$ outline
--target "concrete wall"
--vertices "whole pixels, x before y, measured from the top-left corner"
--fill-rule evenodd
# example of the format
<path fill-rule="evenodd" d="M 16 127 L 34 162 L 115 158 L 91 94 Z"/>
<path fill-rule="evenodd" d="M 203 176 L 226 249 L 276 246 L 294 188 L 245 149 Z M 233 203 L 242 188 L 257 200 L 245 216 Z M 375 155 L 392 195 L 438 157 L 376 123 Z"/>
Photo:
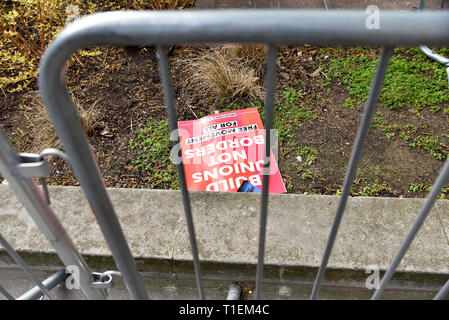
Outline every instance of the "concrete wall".
<path fill-rule="evenodd" d="M 382 269 L 386 268 L 412 224 L 424 199 L 404 199 L 356 197 L 349 199 L 347 208 L 329 265 L 323 297 L 351 297 L 368 298 L 372 293 L 364 288 L 366 266 L 375 265 Z M 288 298 L 306 298 L 310 292 L 312 282 L 323 253 L 338 201 L 338 196 L 270 195 L 266 253 L 266 280 L 273 285 L 266 288 L 270 297 L 279 298 L 279 287 L 287 287 Z M 192 292 L 195 293 L 189 242 L 179 191 L 135 189 L 108 189 L 132 251 L 142 271 L 156 274 L 170 282 L 174 273 L 179 278 L 190 279 Z M 260 196 L 252 194 L 192 192 L 192 202 L 199 249 L 206 277 L 211 281 L 221 281 L 223 291 L 231 281 L 242 281 L 250 285 L 254 277 L 257 254 Z M 395 289 L 389 293 L 391 297 L 431 297 L 444 282 L 449 272 L 449 243 L 445 233 L 449 233 L 449 201 L 440 200 L 432 211 L 399 268 L 400 272 L 392 284 Z M 108 248 L 79 187 L 50 187 L 52 206 L 78 248 L 96 270 L 115 269 Z M 46 265 L 55 266 L 58 262 L 52 249 L 36 227 L 31 219 L 6 186 L 0 186 L 0 233 L 17 249 L 24 253 L 26 259 L 40 270 Z M 4 264 L 9 265 L 11 261 L 3 254 Z M 7 280 L 0 275 L 0 283 Z"/>

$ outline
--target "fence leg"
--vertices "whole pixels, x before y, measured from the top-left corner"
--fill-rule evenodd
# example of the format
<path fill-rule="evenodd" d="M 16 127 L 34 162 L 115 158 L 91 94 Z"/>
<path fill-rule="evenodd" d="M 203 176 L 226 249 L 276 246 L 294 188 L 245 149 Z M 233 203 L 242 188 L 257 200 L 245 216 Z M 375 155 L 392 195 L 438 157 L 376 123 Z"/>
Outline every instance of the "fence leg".
<path fill-rule="evenodd" d="M 81 288 L 87 297 L 91 299 L 105 299 L 107 294 L 105 290 L 91 288 L 90 283 L 90 279 L 92 273 L 82 257 L 79 253 L 57 217 L 52 210 L 47 204 L 41 191 L 31 178 L 22 178 L 16 171 L 14 167 L 18 164 L 19 157 L 2 131 L 0 129 L 0 172 L 4 178 L 8 181 L 9 185 L 37 225 L 41 233 L 43 233 L 54 249 L 66 267 L 71 266 L 78 268 L 79 272 L 79 282 Z"/>

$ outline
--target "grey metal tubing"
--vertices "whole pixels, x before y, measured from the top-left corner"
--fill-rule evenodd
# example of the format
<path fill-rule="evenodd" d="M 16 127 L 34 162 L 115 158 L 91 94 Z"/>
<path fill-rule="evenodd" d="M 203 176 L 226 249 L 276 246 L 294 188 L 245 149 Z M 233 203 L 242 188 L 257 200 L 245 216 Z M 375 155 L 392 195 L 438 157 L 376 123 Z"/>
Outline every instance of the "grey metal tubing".
<path fill-rule="evenodd" d="M 60 72 L 67 59 L 78 49 L 96 45 L 150 45 L 155 44 L 166 45 L 193 42 L 246 42 L 289 44 L 298 44 L 305 43 L 323 45 L 343 44 L 354 45 L 405 45 L 416 46 L 425 42 L 430 45 L 447 45 L 449 41 L 449 12 L 437 11 L 404 12 L 385 10 L 380 11 L 380 29 L 368 29 L 365 24 L 368 14 L 359 10 L 272 10 L 256 9 L 254 10 L 211 10 L 158 12 L 152 11 L 105 12 L 86 16 L 74 21 L 61 31 L 50 46 L 46 54 L 47 58 L 51 57 L 55 69 Z M 58 72 L 58 78 L 52 81 L 62 80 L 62 74 Z"/>
<path fill-rule="evenodd" d="M 445 57 L 435 53 L 428 47 L 424 45 L 420 45 L 422 46 L 419 46 L 420 50 L 428 57 L 446 66 L 449 66 L 449 59 Z"/>
<path fill-rule="evenodd" d="M 268 191 L 269 185 L 271 145 L 270 133 L 273 123 L 273 112 L 275 99 L 276 77 L 276 66 L 277 46 L 270 44 L 267 53 L 267 60 L 266 64 L 267 68 L 266 75 L 266 91 L 264 109 L 264 115 L 265 121 L 264 125 L 265 131 L 265 148 L 264 159 L 262 192 L 261 209 L 260 217 L 259 236 L 258 259 L 256 273 L 256 288 L 255 299 L 260 300 L 264 263 L 266 235 L 268 201 L 269 194 Z"/>
<path fill-rule="evenodd" d="M 424 45 L 421 45 L 420 48 L 421 51 L 428 57 L 442 64 L 447 67 L 446 70 L 447 75 L 448 77 L 448 86 L 449 84 L 449 59 L 441 55 L 434 53 L 433 50 Z"/>
<path fill-rule="evenodd" d="M 241 288 L 239 285 L 235 284 L 234 284 L 230 286 L 227 298 L 226 300 L 239 300 L 240 298 L 241 292 Z"/>
<path fill-rule="evenodd" d="M 446 70 L 446 71 L 448 78 L 448 86 L 449 84 L 449 66 Z"/>
<path fill-rule="evenodd" d="M 42 194 L 38 186 L 29 178 L 22 178 L 15 172 L 14 168 L 18 163 L 19 157 L 4 134 L 0 129 L 0 172 L 4 178 L 8 181 L 10 187 L 14 192 L 19 200 L 35 222 L 40 231 L 47 239 L 55 250 L 65 266 L 72 265 L 78 267 L 80 278 L 80 287 L 88 298 L 93 299 L 104 299 L 107 293 L 103 290 L 90 288 L 90 277 L 92 273 L 79 253 L 57 217 L 52 210 L 46 203 Z"/>
<path fill-rule="evenodd" d="M 76 47 L 92 38 L 83 34 L 80 40 L 64 37 L 65 31 L 72 29 L 69 27 L 58 36 L 47 49 L 41 61 L 38 83 L 41 95 L 48 112 L 52 120 L 57 133 L 61 140 L 74 172 L 80 182 L 88 201 L 97 220 L 119 269 L 122 273 L 127 287 L 133 299 L 149 299 L 146 290 L 117 217 L 104 185 L 102 177 L 92 151 L 88 146 L 88 142 L 72 101 L 68 94 L 65 84 L 64 73 L 66 60 Z M 80 34 L 75 32 L 75 37 Z M 72 23 L 72 27 L 77 26 Z"/>
<path fill-rule="evenodd" d="M 2 285 L 0 283 L 0 293 L 8 300 L 15 300 L 13 296 L 5 289 L 4 289 Z"/>
<path fill-rule="evenodd" d="M 184 212 L 188 229 L 196 279 L 199 296 L 201 300 L 205 299 L 202 279 L 202 275 L 196 238 L 189 194 L 187 188 L 183 162 L 178 162 L 176 165 L 179 183 L 181 188 L 182 199 L 184 208 Z M 164 97 L 169 124 L 170 131 L 173 132 L 178 129 L 177 118 L 174 102 L 174 93 L 169 64 L 167 56 L 167 49 L 163 46 L 158 46 L 157 50 L 158 54 L 161 80 L 163 85 Z M 179 134 L 177 134 L 176 141 L 172 141 L 172 143 L 179 143 Z"/>
<path fill-rule="evenodd" d="M 448 182 L 449 178 L 449 158 L 445 164 L 442 170 L 436 180 L 429 195 L 419 213 L 415 221 L 406 238 L 403 242 L 397 254 L 394 258 L 386 273 L 384 275 L 382 279 L 378 289 L 373 293 L 372 299 L 375 300 L 380 299 L 380 297 L 390 280 L 408 249 L 433 206 L 444 185 Z"/>
<path fill-rule="evenodd" d="M 42 159 L 43 158 L 50 155 L 56 156 L 62 159 L 68 164 L 70 165 L 70 161 L 66 154 L 63 152 L 57 149 L 51 148 L 47 148 L 43 150 L 39 153 L 39 155 Z"/>
<path fill-rule="evenodd" d="M 370 92 L 365 105 L 365 109 L 354 145 L 345 178 L 342 192 L 339 201 L 333 224 L 331 230 L 321 264 L 318 271 L 312 291 L 311 299 L 316 299 L 329 259 L 343 215 L 352 184 L 356 174 L 357 168 L 363 149 L 365 140 L 369 130 L 371 122 L 382 86 L 388 65 L 393 52 L 393 47 L 383 47 L 381 55 L 372 82 Z"/>
<path fill-rule="evenodd" d="M 426 4 L 426 0 L 419 0 L 418 9 L 420 10 L 424 9 Z"/>
<path fill-rule="evenodd" d="M 43 281 L 42 283 L 47 290 L 50 290 L 54 288 L 59 284 L 63 282 L 68 276 L 69 275 L 64 268 Z M 24 294 L 20 296 L 17 300 L 37 300 L 41 298 L 43 294 L 42 293 L 42 289 L 37 286 L 35 286 Z"/>
<path fill-rule="evenodd" d="M 434 298 L 433 300 L 441 300 L 445 298 L 448 295 L 449 291 L 449 279 L 445 284 L 440 290 Z"/>
<path fill-rule="evenodd" d="M 0 244 L 8 253 L 13 259 L 22 269 L 26 274 L 37 286 L 50 300 L 54 300 L 54 297 L 47 288 L 43 285 L 39 279 L 31 269 L 28 265 L 18 254 L 1 234 L 0 235 Z"/>

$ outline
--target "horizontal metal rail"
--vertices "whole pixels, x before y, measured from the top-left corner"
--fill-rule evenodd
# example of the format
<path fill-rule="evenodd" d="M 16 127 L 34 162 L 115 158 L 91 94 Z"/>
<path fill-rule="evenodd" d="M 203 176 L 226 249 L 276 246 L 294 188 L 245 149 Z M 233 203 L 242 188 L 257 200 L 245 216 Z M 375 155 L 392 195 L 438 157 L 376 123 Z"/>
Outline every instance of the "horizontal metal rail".
<path fill-rule="evenodd" d="M 348 191 L 352 183 L 370 122 L 393 46 L 401 45 L 416 46 L 425 43 L 429 45 L 449 45 L 449 14 L 445 12 L 405 12 L 381 11 L 379 29 L 370 29 L 365 26 L 369 14 L 363 11 L 341 10 L 337 11 L 295 10 L 227 10 L 222 11 L 132 12 L 113 12 L 96 14 L 84 17 L 68 25 L 55 39 L 46 51 L 40 66 L 39 89 L 50 116 L 79 181 L 93 210 L 115 260 L 124 277 L 129 290 L 134 298 L 147 298 L 146 292 L 111 202 L 107 194 L 94 155 L 90 149 L 65 83 L 65 63 L 76 50 L 99 45 L 117 45 L 121 46 L 154 45 L 158 47 L 161 76 L 170 128 L 175 130 L 177 120 L 174 108 L 175 99 L 172 88 L 168 63 L 164 46 L 181 43 L 218 42 L 261 43 L 269 45 L 265 106 L 265 129 L 268 133 L 272 127 L 275 69 L 276 44 L 359 45 L 379 45 L 385 47 L 374 80 L 345 180 L 345 186 L 328 243 L 312 294 L 314 299 L 317 295 L 345 207 Z M 200 298 L 204 298 L 201 271 L 189 195 L 186 187 L 183 166 L 177 165 L 178 171 Z M 261 207 L 261 220 L 259 238 L 259 252 L 256 279 L 256 298 L 260 298 L 264 259 L 268 201 L 268 177 L 264 176 Z M 269 161 L 264 164 L 265 169 L 269 167 Z M 267 138 L 266 150 L 270 148 Z M 434 204 L 430 198 L 429 205 Z"/>
<path fill-rule="evenodd" d="M 49 299 L 54 300 L 54 297 L 47 288 L 43 285 L 39 279 L 31 269 L 28 265 L 10 245 L 2 235 L 0 233 L 0 244 L 8 253 L 13 259 L 23 270 L 27 275 L 37 286 Z"/>
<path fill-rule="evenodd" d="M 449 27 L 448 12 L 435 11 L 410 12 L 388 11 L 381 11 L 379 29 L 367 29 L 366 24 L 368 14 L 359 10 L 230 10 L 217 11 L 201 10 L 194 11 L 159 12 L 151 11 L 107 12 L 85 16 L 68 25 L 57 37 L 50 46 L 47 58 L 56 46 L 60 50 L 55 68 L 60 68 L 62 60 L 66 61 L 70 55 L 78 49 L 96 45 L 108 44 L 113 45 L 168 45 L 176 43 L 228 42 L 292 44 L 343 45 L 403 45 L 418 46 L 424 42 L 428 45 L 447 45 L 449 38 L 447 31 Z"/>
<path fill-rule="evenodd" d="M 43 281 L 42 284 L 46 289 L 47 290 L 51 290 L 68 278 L 68 274 L 65 269 L 62 269 Z M 42 298 L 43 297 L 43 293 L 40 287 L 39 286 L 35 286 L 27 292 L 16 299 L 19 300 L 37 300 Z"/>

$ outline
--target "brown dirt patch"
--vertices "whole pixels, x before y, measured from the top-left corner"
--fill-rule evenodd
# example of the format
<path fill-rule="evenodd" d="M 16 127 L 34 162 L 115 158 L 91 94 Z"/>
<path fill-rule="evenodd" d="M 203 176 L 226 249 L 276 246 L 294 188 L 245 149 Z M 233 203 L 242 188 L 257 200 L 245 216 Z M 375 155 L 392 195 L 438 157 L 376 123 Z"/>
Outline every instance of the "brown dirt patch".
<path fill-rule="evenodd" d="M 149 187 L 147 174 L 135 172 L 130 163 L 137 155 L 138 151 L 129 149 L 128 145 L 138 129 L 143 128 L 150 117 L 158 120 L 166 118 L 155 52 L 150 48 L 120 48 L 101 47 L 102 55 L 80 57 L 78 62 L 71 63 L 68 73 L 68 86 L 84 108 L 94 103 L 103 117 L 99 125 L 88 138 L 94 149 L 107 186 L 142 188 Z M 329 86 L 323 86 L 322 75 L 311 76 L 319 67 L 317 60 L 322 58 L 317 47 L 283 47 L 280 51 L 277 98 L 282 99 L 283 88 L 290 87 L 307 92 L 308 102 L 314 106 L 318 116 L 314 121 L 303 121 L 294 129 L 297 137 L 293 144 L 297 146 L 311 146 L 317 150 L 318 156 L 310 170 L 317 175 L 316 179 L 303 179 L 299 176 L 295 150 L 290 147 L 280 146 L 284 150 L 279 159 L 279 167 L 286 183 L 292 185 L 288 192 L 303 193 L 335 194 L 341 186 L 364 105 L 358 105 L 353 109 L 343 109 L 342 105 L 349 96 L 344 86 L 338 79 L 334 79 Z M 426 190 L 411 194 L 408 189 L 411 182 L 431 185 L 443 164 L 424 151 L 413 149 L 402 139 L 388 140 L 380 129 L 371 129 L 353 190 L 372 183 L 385 183 L 392 187 L 392 191 L 379 194 L 387 196 L 425 196 Z M 198 51 L 187 46 L 175 47 L 172 57 L 174 83 L 177 95 L 178 118 L 189 119 L 224 108 L 216 98 L 208 96 L 186 81 L 187 73 L 185 61 L 196 58 Z M 7 93 L 0 101 L 0 123 L 18 151 L 27 151 L 31 138 L 27 132 L 29 125 L 20 106 L 23 93 Z M 419 126 L 426 124 L 425 133 L 430 134 L 445 134 L 449 128 L 446 116 L 423 110 L 421 119 L 406 108 L 391 110 L 379 106 L 377 110 L 384 114 L 386 121 L 412 124 Z M 50 179 L 50 183 L 64 185 L 78 185 L 67 165 L 58 162 Z M 259 82 L 263 85 L 263 74 Z M 242 104 L 249 101 L 237 101 Z"/>

